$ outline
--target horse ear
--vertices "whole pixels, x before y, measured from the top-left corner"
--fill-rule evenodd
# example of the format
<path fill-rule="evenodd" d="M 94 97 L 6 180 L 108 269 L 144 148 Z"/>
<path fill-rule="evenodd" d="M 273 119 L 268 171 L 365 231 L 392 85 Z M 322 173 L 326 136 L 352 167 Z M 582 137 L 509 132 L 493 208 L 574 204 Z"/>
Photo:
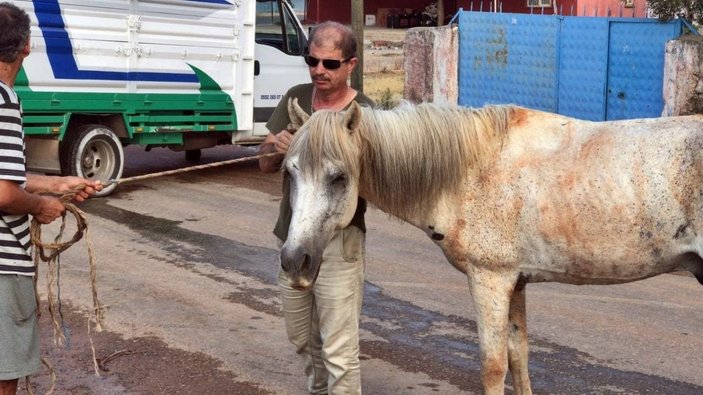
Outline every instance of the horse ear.
<path fill-rule="evenodd" d="M 352 131 L 358 128 L 360 123 L 362 114 L 361 113 L 361 107 L 356 101 L 352 101 L 350 108 L 346 112 L 344 121 L 344 125 L 351 131 Z"/>
<path fill-rule="evenodd" d="M 288 109 L 289 116 L 291 123 L 299 128 L 301 126 L 308 120 L 310 116 L 299 106 L 297 98 L 290 98 L 287 105 Z"/>

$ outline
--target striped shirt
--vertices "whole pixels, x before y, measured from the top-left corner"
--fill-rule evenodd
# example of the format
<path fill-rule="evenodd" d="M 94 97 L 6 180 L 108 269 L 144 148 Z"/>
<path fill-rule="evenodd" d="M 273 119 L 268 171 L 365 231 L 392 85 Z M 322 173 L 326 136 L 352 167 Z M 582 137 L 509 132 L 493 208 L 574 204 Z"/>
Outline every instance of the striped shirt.
<path fill-rule="evenodd" d="M 24 146 L 24 137 L 22 121 L 22 108 L 16 93 L 6 85 L 0 81 L 0 179 L 16 182 L 24 189 L 26 181 Z M 0 209 L 0 274 L 15 274 L 31 276 L 35 274 L 35 270 L 30 251 L 31 243 L 29 232 L 29 218 L 28 214 L 18 215 L 7 214 Z"/>

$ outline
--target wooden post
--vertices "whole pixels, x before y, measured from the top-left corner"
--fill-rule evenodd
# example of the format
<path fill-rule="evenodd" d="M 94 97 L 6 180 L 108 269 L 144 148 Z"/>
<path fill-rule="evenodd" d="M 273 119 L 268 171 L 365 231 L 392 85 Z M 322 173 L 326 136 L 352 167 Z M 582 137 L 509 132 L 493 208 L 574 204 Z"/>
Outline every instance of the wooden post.
<path fill-rule="evenodd" d="M 363 92 L 363 79 L 364 57 L 364 23 L 363 0 L 352 0 L 351 21 L 352 19 L 352 29 L 355 35 L 357 43 L 357 53 L 358 63 L 351 76 L 351 86 L 358 91 Z"/>
<path fill-rule="evenodd" d="M 437 3 L 437 26 L 443 26 L 444 24 L 444 19 L 445 15 L 444 8 L 444 0 L 438 0 Z"/>

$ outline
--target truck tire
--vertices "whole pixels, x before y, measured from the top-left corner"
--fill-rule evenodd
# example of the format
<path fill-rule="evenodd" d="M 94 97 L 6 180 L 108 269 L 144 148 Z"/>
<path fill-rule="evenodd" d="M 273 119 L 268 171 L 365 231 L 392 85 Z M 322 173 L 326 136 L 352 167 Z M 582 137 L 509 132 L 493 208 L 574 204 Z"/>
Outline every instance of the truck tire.
<path fill-rule="evenodd" d="M 77 176 L 92 180 L 98 180 L 105 184 L 112 180 L 119 180 L 122 175 L 124 164 L 124 153 L 121 142 L 117 137 L 108 127 L 97 124 L 88 124 L 69 132 L 67 136 L 62 143 L 60 152 L 61 170 L 63 175 Z M 99 191 L 95 196 L 106 196 L 113 192 L 118 184 L 114 183 Z"/>
<path fill-rule="evenodd" d="M 194 149 L 192 150 L 186 150 L 185 153 L 185 157 L 186 161 L 194 163 L 199 162 L 201 158 L 202 154 L 202 153 L 201 149 Z"/>

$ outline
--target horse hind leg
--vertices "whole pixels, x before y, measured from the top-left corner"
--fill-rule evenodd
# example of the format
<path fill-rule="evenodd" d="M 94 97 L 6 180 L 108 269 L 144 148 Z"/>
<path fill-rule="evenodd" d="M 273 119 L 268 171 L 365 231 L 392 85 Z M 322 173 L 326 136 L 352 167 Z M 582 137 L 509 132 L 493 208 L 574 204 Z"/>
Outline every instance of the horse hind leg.
<path fill-rule="evenodd" d="M 528 371 L 528 344 L 526 314 L 526 298 L 525 283 L 519 282 L 515 287 L 510 303 L 509 314 L 508 343 L 508 352 L 509 366 L 514 388 L 515 395 L 525 395 L 532 394 L 530 381 Z"/>

